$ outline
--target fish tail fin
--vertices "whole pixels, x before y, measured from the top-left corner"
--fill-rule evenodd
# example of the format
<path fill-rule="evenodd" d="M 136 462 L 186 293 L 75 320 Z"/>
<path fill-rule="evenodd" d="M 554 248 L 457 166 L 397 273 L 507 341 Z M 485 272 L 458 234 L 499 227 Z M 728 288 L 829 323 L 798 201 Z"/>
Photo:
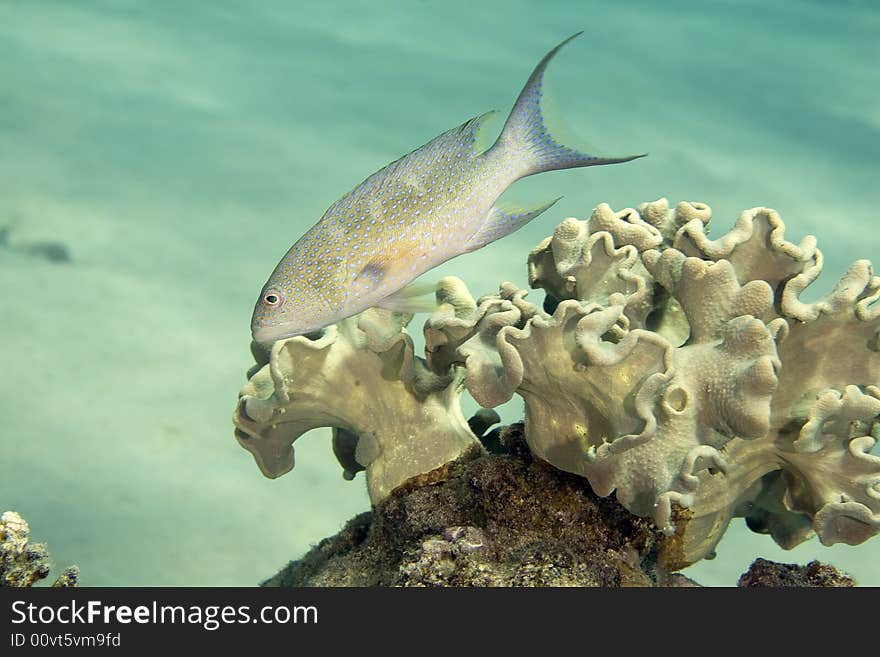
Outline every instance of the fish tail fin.
<path fill-rule="evenodd" d="M 583 153 L 556 142 L 546 127 L 542 110 L 542 86 L 543 76 L 548 64 L 560 49 L 583 32 L 578 32 L 565 40 L 546 54 L 533 71 L 520 94 L 493 149 L 500 148 L 516 157 L 520 162 L 520 168 L 525 171 L 519 175 L 523 177 L 547 171 L 627 162 L 645 156 L 644 154 L 621 157 L 600 157 Z"/>

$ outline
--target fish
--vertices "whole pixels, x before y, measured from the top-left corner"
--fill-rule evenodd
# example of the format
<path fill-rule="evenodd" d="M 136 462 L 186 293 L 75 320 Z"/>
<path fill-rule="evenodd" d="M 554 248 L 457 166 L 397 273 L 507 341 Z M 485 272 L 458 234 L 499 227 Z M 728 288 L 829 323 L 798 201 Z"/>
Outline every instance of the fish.
<path fill-rule="evenodd" d="M 623 163 L 645 156 L 601 157 L 583 153 L 557 142 L 546 127 L 541 104 L 544 70 L 560 49 L 583 32 L 579 32 L 561 42 L 540 60 L 519 95 L 495 143 L 484 149 L 479 146 L 480 129 L 494 112 L 483 113 L 442 134 L 376 172 L 331 205 L 318 222 L 303 234 L 282 258 L 259 293 L 251 323 L 252 338 L 260 344 L 298 335 L 308 335 L 374 306 L 406 313 L 420 307 L 417 297 L 426 290 L 413 282 L 423 273 L 459 255 L 472 252 L 514 232 L 550 208 L 560 198 L 532 207 L 510 207 L 496 203 L 503 192 L 518 179 L 547 171 Z"/>

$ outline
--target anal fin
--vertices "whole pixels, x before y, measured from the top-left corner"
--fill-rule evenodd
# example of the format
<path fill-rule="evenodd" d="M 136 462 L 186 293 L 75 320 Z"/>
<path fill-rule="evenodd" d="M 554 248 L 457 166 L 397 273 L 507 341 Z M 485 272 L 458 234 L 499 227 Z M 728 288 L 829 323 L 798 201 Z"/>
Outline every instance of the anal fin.
<path fill-rule="evenodd" d="M 533 219 L 554 205 L 561 197 L 557 198 L 536 208 L 530 209 L 515 207 L 504 204 L 493 206 L 490 210 L 483 224 L 467 243 L 466 248 L 468 252 L 474 251 L 518 230 L 524 226 Z"/>
<path fill-rule="evenodd" d="M 430 282 L 414 282 L 381 300 L 375 306 L 398 312 L 410 313 L 431 312 L 438 308 L 435 298 L 426 295 L 433 295 L 437 289 L 437 284 Z"/>

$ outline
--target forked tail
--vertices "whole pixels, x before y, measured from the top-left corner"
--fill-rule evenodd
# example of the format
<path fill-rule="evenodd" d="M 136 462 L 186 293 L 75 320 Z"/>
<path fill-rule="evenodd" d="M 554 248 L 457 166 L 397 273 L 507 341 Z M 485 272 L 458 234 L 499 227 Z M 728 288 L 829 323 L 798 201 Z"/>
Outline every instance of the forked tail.
<path fill-rule="evenodd" d="M 608 158 L 585 154 L 556 142 L 545 125 L 541 109 L 542 89 L 542 78 L 548 64 L 561 48 L 583 32 L 578 32 L 565 40 L 554 48 L 539 62 L 526 83 L 517 100 L 493 149 L 500 148 L 513 155 L 520 163 L 523 172 L 520 177 L 547 171 L 627 162 L 644 156 L 646 154 Z"/>

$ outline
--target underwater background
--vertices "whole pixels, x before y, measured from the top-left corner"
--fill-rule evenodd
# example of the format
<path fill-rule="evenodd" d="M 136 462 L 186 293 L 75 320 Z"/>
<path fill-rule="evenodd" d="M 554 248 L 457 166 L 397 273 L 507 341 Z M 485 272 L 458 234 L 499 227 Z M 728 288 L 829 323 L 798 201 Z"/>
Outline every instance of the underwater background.
<path fill-rule="evenodd" d="M 314 431 L 296 443 L 296 470 L 276 480 L 266 480 L 234 438 L 231 417 L 238 391 L 251 364 L 249 323 L 256 295 L 280 257 L 331 203 L 377 169 L 474 115 L 498 108 L 504 117 L 536 62 L 565 36 L 585 30 L 547 70 L 552 126 L 565 124 L 562 142 L 603 156 L 648 152 L 650 157 L 629 164 L 544 174 L 518 183 L 505 197 L 536 203 L 564 194 L 558 205 L 514 235 L 444 265 L 424 278 L 458 275 L 475 295 L 494 292 L 503 280 L 527 287 L 526 254 L 566 216 L 586 218 L 600 201 L 617 210 L 659 198 L 707 202 L 713 209 L 713 235 L 729 230 L 741 210 L 764 204 L 782 213 L 789 241 L 816 234 L 826 267 L 807 298 L 827 292 L 854 258 L 880 260 L 876 208 L 880 206 L 880 4 L 869 0 L 537 2 L 231 2 L 0 0 L 0 510 L 19 510 L 59 566 L 79 564 L 84 585 L 252 585 L 270 575 L 369 506 L 362 475 L 346 483 L 331 450 L 329 430 Z M 755 557 L 802 563 L 817 557 L 850 573 L 863 585 L 880 585 L 880 542 L 825 548 L 814 539 L 787 553 L 737 519 L 718 548 L 718 556 L 686 571 L 703 585 L 733 585 Z M 517 398 L 500 410 L 505 423 L 520 419 L 523 403 Z M 418 350 L 424 314 L 410 324 Z"/>

